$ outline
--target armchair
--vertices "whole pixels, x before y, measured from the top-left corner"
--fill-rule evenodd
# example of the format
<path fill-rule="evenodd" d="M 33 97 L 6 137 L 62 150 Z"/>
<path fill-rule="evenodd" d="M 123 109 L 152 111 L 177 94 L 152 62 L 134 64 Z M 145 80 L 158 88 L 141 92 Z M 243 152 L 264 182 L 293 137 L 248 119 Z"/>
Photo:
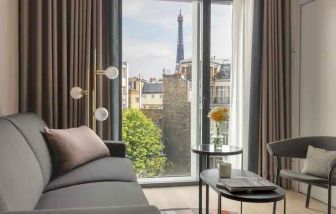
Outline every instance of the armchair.
<path fill-rule="evenodd" d="M 283 140 L 271 143 L 267 145 L 267 149 L 271 156 L 275 157 L 276 171 L 276 184 L 279 184 L 279 178 L 282 177 L 293 180 L 308 184 L 306 203 L 305 207 L 309 207 L 311 188 L 312 185 L 328 189 L 328 214 L 331 214 L 331 186 L 336 186 L 336 181 L 332 180 L 332 175 L 336 167 L 336 160 L 332 161 L 329 166 L 329 178 L 323 178 L 310 175 L 290 170 L 285 169 L 281 169 L 281 157 L 296 158 L 305 159 L 309 145 L 327 150 L 336 151 L 336 137 L 301 137 L 299 138 L 295 138 Z"/>

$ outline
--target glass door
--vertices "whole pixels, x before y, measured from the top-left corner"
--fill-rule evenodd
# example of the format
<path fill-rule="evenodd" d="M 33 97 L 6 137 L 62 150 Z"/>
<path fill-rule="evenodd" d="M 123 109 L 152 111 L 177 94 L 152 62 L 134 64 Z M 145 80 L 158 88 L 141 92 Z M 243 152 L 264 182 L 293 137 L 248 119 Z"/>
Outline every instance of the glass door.
<path fill-rule="evenodd" d="M 209 142 L 211 131 L 211 125 L 207 117 L 208 112 L 214 105 L 229 105 L 230 56 L 226 46 L 230 43 L 231 26 L 229 25 L 231 13 L 230 6 L 217 2 L 212 4 L 209 9 L 214 11 L 212 16 L 207 18 L 212 21 L 210 25 L 204 25 L 204 5 L 202 0 L 196 0 L 176 1 L 172 0 L 123 0 L 123 59 L 124 63 L 123 82 L 123 113 L 122 136 L 127 145 L 127 155 L 132 161 L 138 176 L 141 182 L 166 182 L 195 181 L 197 175 L 196 171 L 197 161 L 196 156 L 191 153 L 191 147 L 202 143 Z M 208 32 L 207 39 L 212 48 L 206 52 L 208 58 L 204 61 L 204 32 Z M 209 64 L 209 69 L 205 69 L 205 63 Z M 208 110 L 203 110 L 206 102 Z M 205 90 L 208 95 L 204 94 Z"/>

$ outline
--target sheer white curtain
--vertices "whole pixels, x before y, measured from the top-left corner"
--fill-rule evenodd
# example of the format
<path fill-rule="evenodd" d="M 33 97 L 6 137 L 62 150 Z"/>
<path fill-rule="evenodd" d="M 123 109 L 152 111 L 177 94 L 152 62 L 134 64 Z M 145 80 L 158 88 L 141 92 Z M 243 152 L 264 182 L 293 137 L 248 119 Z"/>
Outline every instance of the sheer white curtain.
<path fill-rule="evenodd" d="M 232 69 L 231 86 L 232 90 L 231 95 L 232 99 L 231 112 L 229 141 L 231 145 L 235 145 L 244 148 L 244 168 L 247 168 L 247 149 L 249 120 L 250 86 L 251 62 L 252 39 L 253 17 L 253 0 L 233 0 L 233 10 L 232 39 L 233 37 L 232 46 Z M 232 157 L 233 167 L 238 168 L 240 167 L 240 158 L 236 157 Z"/>

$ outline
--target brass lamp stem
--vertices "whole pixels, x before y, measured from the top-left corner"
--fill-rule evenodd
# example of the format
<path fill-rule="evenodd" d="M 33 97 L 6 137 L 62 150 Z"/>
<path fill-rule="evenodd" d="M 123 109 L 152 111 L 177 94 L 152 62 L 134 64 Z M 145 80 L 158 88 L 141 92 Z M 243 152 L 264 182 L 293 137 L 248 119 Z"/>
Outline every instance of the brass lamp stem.
<path fill-rule="evenodd" d="M 103 75 L 104 74 L 104 70 L 96 70 L 95 74 L 98 75 Z"/>
<path fill-rule="evenodd" d="M 89 91 L 90 85 L 89 87 L 90 83 L 90 70 L 88 67 L 86 77 L 86 84 L 87 90 L 83 90 L 82 93 L 85 97 L 86 96 L 85 104 L 86 108 L 85 111 L 86 109 L 86 115 L 87 113 L 86 117 L 87 119 L 86 124 L 89 128 L 90 126 L 90 95 Z"/>
<path fill-rule="evenodd" d="M 97 94 L 97 76 L 96 78 L 97 67 L 96 62 L 97 64 L 97 53 L 95 48 L 94 53 L 94 59 L 93 66 L 94 72 L 93 79 L 93 83 L 92 100 L 92 112 L 93 110 L 92 117 L 92 127 L 95 132 L 96 132 L 96 119 L 94 115 L 94 111 L 96 110 Z"/>

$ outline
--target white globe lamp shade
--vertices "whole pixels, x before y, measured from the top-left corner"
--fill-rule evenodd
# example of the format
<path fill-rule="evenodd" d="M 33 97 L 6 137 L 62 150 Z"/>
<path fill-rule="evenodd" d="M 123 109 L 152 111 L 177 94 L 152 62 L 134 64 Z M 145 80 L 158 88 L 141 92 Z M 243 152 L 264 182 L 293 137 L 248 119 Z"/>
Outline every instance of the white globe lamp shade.
<path fill-rule="evenodd" d="M 70 92 L 71 97 L 74 99 L 81 99 L 83 95 L 83 90 L 79 87 L 73 87 Z"/>
<path fill-rule="evenodd" d="M 94 117 L 99 121 L 104 121 L 108 118 L 109 114 L 108 110 L 106 108 L 100 107 L 101 108 L 97 108 L 94 113 Z"/>
<path fill-rule="evenodd" d="M 114 79 L 118 77 L 119 73 L 118 69 L 116 67 L 110 66 L 112 67 L 109 67 L 105 70 L 104 71 L 105 76 L 109 79 Z"/>

